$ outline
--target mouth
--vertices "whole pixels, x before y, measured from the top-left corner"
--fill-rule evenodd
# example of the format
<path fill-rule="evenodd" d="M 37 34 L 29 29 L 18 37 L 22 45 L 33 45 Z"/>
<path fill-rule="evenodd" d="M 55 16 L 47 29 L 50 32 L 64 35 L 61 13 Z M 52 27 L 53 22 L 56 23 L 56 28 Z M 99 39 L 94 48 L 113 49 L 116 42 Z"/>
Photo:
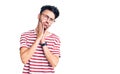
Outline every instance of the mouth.
<path fill-rule="evenodd" d="M 44 30 L 46 30 L 49 26 L 49 24 L 48 23 L 44 23 Z"/>
<path fill-rule="evenodd" d="M 49 26 L 44 26 L 44 30 L 46 30 L 48 27 Z"/>

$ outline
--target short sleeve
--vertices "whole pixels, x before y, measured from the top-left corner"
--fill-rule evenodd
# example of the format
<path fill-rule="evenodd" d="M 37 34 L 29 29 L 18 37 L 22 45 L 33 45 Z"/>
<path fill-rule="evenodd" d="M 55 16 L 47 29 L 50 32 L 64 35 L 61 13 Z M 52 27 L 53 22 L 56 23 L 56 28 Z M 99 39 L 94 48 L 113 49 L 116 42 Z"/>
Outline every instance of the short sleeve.
<path fill-rule="evenodd" d="M 59 38 L 56 38 L 54 41 L 54 45 L 52 46 L 54 46 L 52 50 L 52 53 L 60 57 L 61 57 L 60 52 L 60 45 L 61 43 Z"/>
<path fill-rule="evenodd" d="M 24 34 L 22 34 L 20 38 L 20 48 L 23 47 L 28 47 L 27 44 L 27 36 Z"/>

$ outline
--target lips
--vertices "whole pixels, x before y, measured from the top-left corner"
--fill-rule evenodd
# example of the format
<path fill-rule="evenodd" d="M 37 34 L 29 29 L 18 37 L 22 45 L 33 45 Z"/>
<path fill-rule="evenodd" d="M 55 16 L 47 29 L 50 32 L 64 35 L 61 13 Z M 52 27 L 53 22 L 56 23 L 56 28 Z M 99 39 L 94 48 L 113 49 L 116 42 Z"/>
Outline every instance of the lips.
<path fill-rule="evenodd" d="M 45 25 L 44 27 L 44 31 L 45 30 L 49 27 Z"/>
<path fill-rule="evenodd" d="M 45 22 L 44 25 L 44 29 L 47 29 L 49 26 L 49 24 Z"/>

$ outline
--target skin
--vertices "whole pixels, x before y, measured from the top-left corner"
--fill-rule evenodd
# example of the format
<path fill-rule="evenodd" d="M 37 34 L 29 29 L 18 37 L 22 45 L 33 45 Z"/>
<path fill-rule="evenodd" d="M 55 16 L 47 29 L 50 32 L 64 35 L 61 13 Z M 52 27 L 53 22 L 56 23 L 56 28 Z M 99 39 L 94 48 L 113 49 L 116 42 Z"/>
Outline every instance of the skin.
<path fill-rule="evenodd" d="M 49 31 L 48 33 L 48 29 L 52 24 L 53 22 L 50 21 L 50 18 L 55 19 L 55 17 L 54 13 L 48 10 L 45 10 L 42 12 L 43 13 L 38 15 L 38 21 L 39 19 L 38 24 L 36 28 L 37 38 L 36 40 L 31 47 L 32 48 L 21 47 L 20 50 L 20 56 L 23 63 L 24 64 L 26 64 L 28 61 L 32 56 L 36 50 L 38 44 L 40 43 L 44 43 L 45 41 L 46 34 L 47 35 L 51 34 L 50 33 Z M 47 46 L 43 46 L 43 50 L 46 57 L 49 62 L 52 66 L 53 68 L 56 67 L 57 63 L 58 65 L 59 60 L 59 56 L 55 55 L 51 52 L 50 51 Z M 49 16 L 49 19 L 45 20 L 43 15 L 42 14 L 45 14 Z"/>

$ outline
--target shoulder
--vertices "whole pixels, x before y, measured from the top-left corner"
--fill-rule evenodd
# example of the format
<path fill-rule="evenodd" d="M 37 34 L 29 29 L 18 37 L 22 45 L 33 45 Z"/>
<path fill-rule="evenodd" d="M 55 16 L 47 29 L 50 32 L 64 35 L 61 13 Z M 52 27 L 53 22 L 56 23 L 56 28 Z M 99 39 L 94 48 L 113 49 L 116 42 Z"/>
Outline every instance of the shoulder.
<path fill-rule="evenodd" d="M 52 33 L 51 32 L 50 37 L 57 38 L 61 38 L 59 36 L 54 33 Z"/>
<path fill-rule="evenodd" d="M 29 35 L 35 33 L 35 31 L 33 30 L 29 30 L 27 31 L 22 33 L 21 36 L 25 35 Z"/>
<path fill-rule="evenodd" d="M 60 44 L 60 37 L 54 33 L 51 33 L 51 37 L 54 38 L 55 42 L 59 42 Z"/>

